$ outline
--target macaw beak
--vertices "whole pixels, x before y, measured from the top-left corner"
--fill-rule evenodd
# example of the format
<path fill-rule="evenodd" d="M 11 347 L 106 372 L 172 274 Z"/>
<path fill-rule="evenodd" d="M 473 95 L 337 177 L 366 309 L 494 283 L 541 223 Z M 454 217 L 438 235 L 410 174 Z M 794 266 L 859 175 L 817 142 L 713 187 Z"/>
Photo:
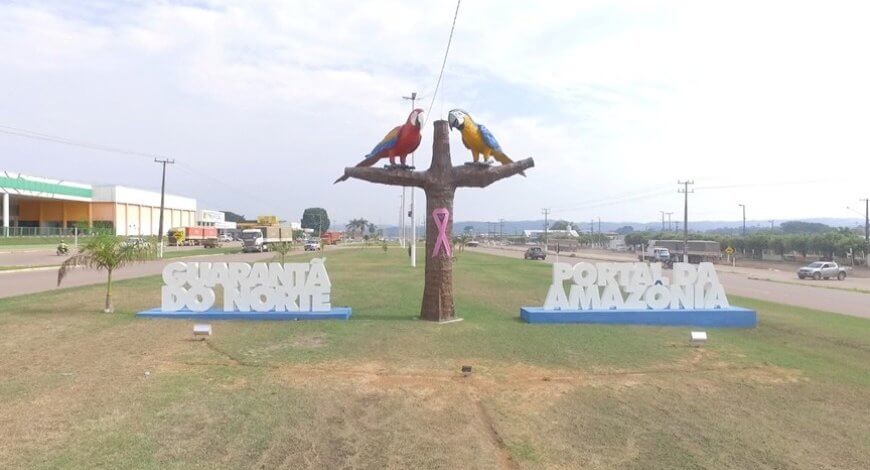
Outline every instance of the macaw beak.
<path fill-rule="evenodd" d="M 456 116 L 452 114 L 451 113 L 448 117 L 449 125 L 450 129 L 451 128 L 459 129 L 459 122 Z"/>

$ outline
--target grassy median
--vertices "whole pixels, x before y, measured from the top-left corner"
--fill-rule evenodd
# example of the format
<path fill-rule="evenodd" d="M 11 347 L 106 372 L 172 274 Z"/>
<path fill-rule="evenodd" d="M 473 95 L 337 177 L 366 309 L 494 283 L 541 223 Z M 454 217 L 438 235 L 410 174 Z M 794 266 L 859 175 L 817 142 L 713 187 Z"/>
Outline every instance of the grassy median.
<path fill-rule="evenodd" d="M 373 248 L 326 251 L 327 265 L 333 284 L 333 304 L 353 306 L 354 314 L 349 322 L 214 322 L 214 336 L 206 342 L 191 341 L 191 322 L 135 319 L 133 312 L 159 305 L 159 276 L 116 283 L 117 314 L 101 314 L 102 286 L 86 287 L 0 300 L 0 461 L 2 468 L 70 467 L 205 468 L 344 467 L 491 468 L 506 467 L 725 468 L 867 468 L 870 442 L 870 321 L 738 298 L 731 302 L 759 310 L 760 326 L 753 330 L 709 330 L 710 342 L 700 349 L 688 346 L 688 328 L 557 325 L 527 325 L 518 321 L 518 306 L 541 304 L 550 278 L 550 265 L 473 253 L 460 253 L 455 276 L 459 323 L 438 325 L 416 320 L 422 291 L 422 260 L 417 270 L 407 267 L 403 250 Z M 470 378 L 458 373 L 463 364 L 474 367 Z"/>

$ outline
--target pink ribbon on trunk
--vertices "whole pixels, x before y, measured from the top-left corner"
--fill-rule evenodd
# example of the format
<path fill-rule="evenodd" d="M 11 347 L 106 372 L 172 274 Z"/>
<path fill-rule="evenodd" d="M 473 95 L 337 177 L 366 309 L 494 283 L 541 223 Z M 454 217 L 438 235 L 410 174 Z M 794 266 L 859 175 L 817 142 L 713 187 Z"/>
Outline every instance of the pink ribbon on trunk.
<path fill-rule="evenodd" d="M 445 208 L 438 208 L 432 211 L 432 216 L 438 232 L 433 251 L 431 257 L 436 257 L 441 251 L 443 245 L 443 250 L 447 257 L 452 257 L 452 248 L 447 233 L 447 229 L 450 215 L 448 210 Z"/>

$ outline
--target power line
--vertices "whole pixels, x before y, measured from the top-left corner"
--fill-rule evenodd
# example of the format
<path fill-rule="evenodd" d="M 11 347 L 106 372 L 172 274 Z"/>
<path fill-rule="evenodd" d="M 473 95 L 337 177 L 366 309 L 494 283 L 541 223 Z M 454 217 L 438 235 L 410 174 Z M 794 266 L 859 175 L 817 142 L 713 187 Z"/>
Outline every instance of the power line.
<path fill-rule="evenodd" d="M 165 157 L 155 154 L 129 150 L 119 148 L 100 144 L 75 140 L 63 137 L 55 136 L 34 131 L 2 125 L 0 125 L 0 133 L 38 140 L 46 141 L 95 150 L 106 152 L 121 154 L 146 158 L 150 159 L 155 158 L 161 158 L 165 159 Z"/>
<path fill-rule="evenodd" d="M 428 122 L 429 116 L 437 96 L 438 92 L 443 76 L 454 32 L 460 5 L 462 0 L 457 0 L 457 3 L 451 28 L 441 67 L 431 101 L 427 111 L 423 127 L 425 127 Z"/>
<path fill-rule="evenodd" d="M 234 190 L 238 194 L 248 197 L 250 199 L 263 204 L 271 205 L 274 203 L 261 198 L 241 187 L 231 183 L 222 180 L 198 170 L 197 170 L 183 162 L 177 162 L 181 168 L 193 175 L 208 179 L 220 185 Z"/>
<path fill-rule="evenodd" d="M 643 199 L 655 196 L 669 194 L 672 190 L 664 189 L 660 189 L 654 190 L 650 189 L 635 193 L 626 193 L 606 198 L 601 198 L 592 200 L 572 206 L 558 207 L 552 210 L 562 212 L 590 208 L 594 208 L 625 203 L 640 199 Z"/>

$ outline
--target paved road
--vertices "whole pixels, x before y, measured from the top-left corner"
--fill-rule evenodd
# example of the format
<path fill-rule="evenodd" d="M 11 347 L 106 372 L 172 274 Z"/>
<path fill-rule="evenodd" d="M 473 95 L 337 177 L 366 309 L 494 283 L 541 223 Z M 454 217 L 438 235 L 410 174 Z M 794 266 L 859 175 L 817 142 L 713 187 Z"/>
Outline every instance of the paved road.
<path fill-rule="evenodd" d="M 0 271 L 0 298 L 45 291 L 55 289 L 57 281 L 57 270 L 53 268 L 21 272 L 6 272 Z M 121 269 L 114 273 L 114 279 L 119 280 L 160 274 L 166 263 L 176 260 L 166 260 L 135 264 Z M 271 253 L 251 253 L 249 254 L 238 254 L 191 256 L 177 259 L 177 261 L 207 261 L 211 262 L 222 261 L 240 261 L 253 262 L 271 258 L 275 255 Z M 105 271 L 99 271 L 80 269 L 69 274 L 65 279 L 62 287 L 69 287 L 86 285 L 105 282 L 106 275 Z"/>
<path fill-rule="evenodd" d="M 719 277 L 728 294 L 842 314 L 870 319 L 870 294 L 836 289 L 821 288 L 810 284 L 787 284 L 758 279 L 758 274 L 767 271 L 750 268 L 739 268 L 735 272 L 728 266 L 716 267 Z M 631 261 L 635 258 L 629 258 L 622 254 L 607 255 L 593 254 L 588 255 L 581 253 L 575 258 L 561 256 L 560 261 L 570 262 L 611 260 L 616 261 Z M 523 252 L 515 249 L 481 247 L 468 249 L 479 252 L 518 258 L 522 258 Z M 547 262 L 555 262 L 555 256 L 551 255 L 547 257 Z M 837 281 L 826 281 L 829 284 Z"/>
<path fill-rule="evenodd" d="M 14 266 L 18 267 L 60 265 L 68 256 L 58 256 L 56 253 L 56 246 L 48 246 L 44 247 L 37 247 L 20 250 L 7 250 L 0 246 L 0 267 L 9 267 Z M 167 252 L 201 250 L 205 255 L 205 248 L 196 246 L 182 247 L 166 247 Z M 241 247 L 240 243 L 234 242 L 232 243 L 223 244 L 224 247 Z M 74 250 L 71 244 L 69 249 Z"/>

